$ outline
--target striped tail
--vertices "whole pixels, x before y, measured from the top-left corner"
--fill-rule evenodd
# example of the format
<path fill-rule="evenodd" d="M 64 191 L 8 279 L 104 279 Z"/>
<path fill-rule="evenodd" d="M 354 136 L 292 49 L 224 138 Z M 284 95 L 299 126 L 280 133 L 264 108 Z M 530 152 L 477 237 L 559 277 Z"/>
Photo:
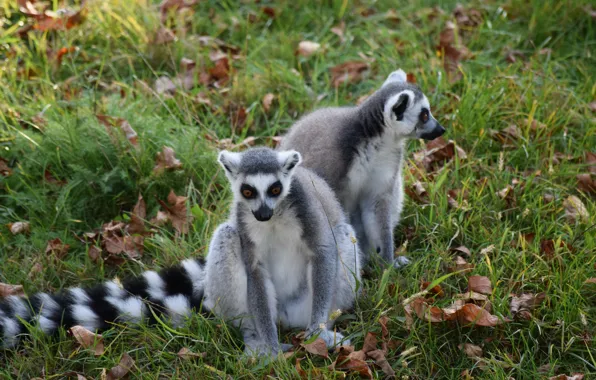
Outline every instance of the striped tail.
<path fill-rule="evenodd" d="M 19 335 L 27 333 L 24 321 L 47 334 L 53 334 L 60 326 L 68 328 L 76 325 L 80 325 L 91 331 L 106 329 L 110 327 L 110 322 L 117 322 L 139 323 L 146 319 L 155 321 L 152 311 L 170 319 L 174 325 L 181 323 L 193 308 L 199 311 L 203 297 L 204 265 L 203 259 L 188 259 L 173 267 L 163 269 L 159 272 L 148 271 L 121 284 L 114 281 L 109 281 L 91 288 L 71 288 L 54 295 L 39 293 L 29 298 L 12 296 L 0 300 L 0 347 L 9 348 L 18 343 Z"/>

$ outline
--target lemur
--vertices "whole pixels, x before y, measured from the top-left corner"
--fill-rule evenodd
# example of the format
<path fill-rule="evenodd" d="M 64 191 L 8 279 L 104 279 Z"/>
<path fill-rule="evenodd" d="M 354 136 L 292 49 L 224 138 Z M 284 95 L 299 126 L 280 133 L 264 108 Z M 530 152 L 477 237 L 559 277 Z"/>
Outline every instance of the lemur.
<path fill-rule="evenodd" d="M 275 355 L 282 349 L 278 337 L 276 321 L 284 328 L 305 328 L 307 335 L 318 334 L 330 349 L 343 340 L 342 334 L 331 330 L 330 313 L 334 310 L 351 308 L 356 296 L 356 285 L 360 278 L 360 255 L 354 232 L 333 192 L 325 182 L 313 172 L 300 166 L 302 156 L 296 151 L 276 151 L 266 148 L 255 148 L 242 153 L 220 152 L 219 159 L 232 188 L 234 200 L 229 220 L 218 227 L 211 242 L 206 262 L 205 293 L 205 306 L 226 318 L 242 317 L 240 325 L 247 353 L 268 353 Z"/>
<path fill-rule="evenodd" d="M 287 328 L 304 328 L 309 335 L 316 334 L 330 347 L 343 340 L 342 334 L 331 331 L 330 311 L 351 308 L 356 296 L 356 285 L 360 278 L 360 254 L 354 232 L 333 192 L 323 180 L 312 172 L 299 166 L 302 157 L 295 151 L 279 152 L 265 148 L 255 148 L 242 153 L 220 152 L 219 159 L 232 188 L 234 201 L 229 219 L 217 228 L 212 238 L 205 264 L 199 259 L 189 259 L 174 267 L 157 272 L 147 271 L 140 276 L 124 282 L 110 281 L 92 288 L 71 288 L 55 295 L 40 293 L 29 298 L 10 296 L 0 301 L 0 347 L 11 347 L 17 343 L 19 335 L 26 333 L 26 324 L 32 325 L 45 333 L 53 333 L 61 326 L 81 325 L 89 330 L 105 329 L 114 321 L 135 323 L 156 318 L 154 312 L 165 316 L 176 325 L 182 323 L 193 308 L 212 312 L 239 325 L 244 337 L 246 354 L 276 355 L 282 348 L 277 335 L 276 322 Z"/>
<path fill-rule="evenodd" d="M 302 154 L 304 166 L 312 170 L 322 177 L 336 193 L 349 218 L 350 223 L 356 231 L 359 243 L 364 255 L 363 265 L 369 260 L 371 251 L 376 251 L 384 261 L 397 267 L 407 264 L 409 260 L 404 255 L 394 259 L 394 246 L 393 231 L 399 221 L 403 206 L 404 193 L 403 166 L 406 139 L 413 138 L 432 140 L 444 134 L 445 130 L 432 115 L 428 99 L 416 85 L 407 83 L 405 71 L 398 70 L 391 73 L 381 87 L 359 106 L 327 108 L 317 110 L 298 120 L 283 139 L 279 149 L 283 150 L 294 149 Z"/>

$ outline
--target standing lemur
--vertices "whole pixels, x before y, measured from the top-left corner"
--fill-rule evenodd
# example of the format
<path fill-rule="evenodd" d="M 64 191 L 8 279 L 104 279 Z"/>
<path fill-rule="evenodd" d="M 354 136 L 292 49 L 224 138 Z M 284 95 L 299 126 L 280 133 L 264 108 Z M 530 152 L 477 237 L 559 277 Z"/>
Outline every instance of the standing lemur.
<path fill-rule="evenodd" d="M 398 267 L 409 262 L 404 256 L 393 259 L 394 251 L 393 230 L 398 223 L 403 206 L 403 176 L 402 171 L 406 139 L 415 137 L 432 140 L 442 135 L 446 131 L 431 114 L 429 101 L 417 86 L 407 83 L 405 71 L 397 70 L 390 74 L 380 89 L 359 106 L 320 109 L 307 115 L 295 123 L 283 139 L 280 150 L 294 149 L 302 154 L 304 165 L 322 177 L 336 193 L 342 205 L 348 214 L 350 222 L 356 231 L 361 248 L 366 258 L 374 249 L 386 262 Z"/>
<path fill-rule="evenodd" d="M 0 346 L 9 347 L 17 343 L 18 335 L 26 332 L 26 323 L 51 334 L 60 326 L 81 325 L 90 330 L 107 328 L 113 321 L 137 323 L 145 319 L 153 319 L 156 312 L 179 324 L 193 309 L 200 306 L 240 325 L 247 353 L 277 354 L 281 349 L 276 326 L 278 320 L 283 327 L 305 328 L 309 335 L 316 334 L 331 348 L 343 339 L 342 334 L 331 331 L 330 311 L 337 309 L 350 309 L 355 299 L 357 284 L 360 278 L 360 257 L 353 230 L 333 192 L 323 180 L 312 172 L 299 166 L 302 157 L 295 151 L 278 152 L 267 148 L 256 148 L 241 153 L 221 152 L 219 158 L 233 191 L 234 199 L 229 220 L 217 228 L 211 241 L 205 266 L 200 260 L 185 260 L 178 266 L 157 272 L 149 271 L 134 279 L 122 282 L 110 281 L 93 288 L 72 288 L 55 295 L 40 293 L 29 298 L 10 296 L 0 302 Z"/>

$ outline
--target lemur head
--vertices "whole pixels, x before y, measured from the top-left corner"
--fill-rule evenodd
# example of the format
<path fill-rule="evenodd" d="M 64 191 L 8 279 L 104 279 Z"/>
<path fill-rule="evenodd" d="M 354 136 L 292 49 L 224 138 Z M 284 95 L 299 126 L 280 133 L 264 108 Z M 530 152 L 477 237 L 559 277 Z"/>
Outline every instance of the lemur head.
<path fill-rule="evenodd" d="M 429 102 L 427 98 L 416 85 L 407 83 L 406 74 L 402 69 L 390 73 L 380 90 L 376 94 L 374 101 L 383 101 L 383 116 L 386 127 L 391 128 L 395 131 L 397 135 L 407 138 L 421 138 L 427 140 L 432 140 L 444 134 L 445 130 L 431 114 Z"/>
<path fill-rule="evenodd" d="M 286 151 L 277 151 L 267 148 L 255 148 L 239 153 L 225 151 L 220 152 L 218 160 L 222 166 L 230 183 L 236 202 L 242 202 L 247 205 L 256 219 L 262 222 L 268 221 L 273 215 L 276 206 L 289 192 L 292 176 L 296 167 L 300 164 L 302 159 L 300 153 L 292 150 Z"/>

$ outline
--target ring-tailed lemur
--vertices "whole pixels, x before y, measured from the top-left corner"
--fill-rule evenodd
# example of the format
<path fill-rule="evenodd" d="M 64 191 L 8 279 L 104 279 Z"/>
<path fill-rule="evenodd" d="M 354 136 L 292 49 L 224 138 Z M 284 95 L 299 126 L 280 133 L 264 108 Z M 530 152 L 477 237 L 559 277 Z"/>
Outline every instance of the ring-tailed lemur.
<path fill-rule="evenodd" d="M 29 298 L 14 296 L 10 296 L 0 300 L 0 348 L 12 347 L 17 343 L 19 335 L 27 333 L 25 322 L 47 334 L 55 333 L 59 327 L 69 327 L 80 325 L 91 331 L 108 328 L 111 321 L 138 323 L 144 320 L 151 321 L 155 319 L 153 312 L 166 317 L 175 325 L 180 324 L 193 308 L 198 309 L 203 298 L 204 265 L 201 259 L 189 259 L 176 266 L 164 269 L 158 273 L 154 271 L 146 271 L 140 276 L 121 283 L 117 281 L 109 281 L 91 288 L 71 288 L 54 295 L 39 293 Z"/>
<path fill-rule="evenodd" d="M 394 249 L 393 230 L 398 223 L 403 206 L 403 177 L 402 170 L 404 158 L 405 142 L 408 138 L 421 138 L 432 141 L 446 131 L 431 114 L 428 99 L 417 86 L 407 83 L 405 71 L 397 70 L 390 74 L 380 89 L 358 107 L 341 107 L 321 109 L 307 115 L 295 123 L 283 139 L 280 150 L 294 149 L 301 153 L 306 167 L 313 170 L 327 181 L 338 197 L 348 215 L 366 258 L 374 249 L 387 262 L 392 263 L 397 267 L 408 263 L 407 258 L 401 257 L 394 260 Z"/>
<path fill-rule="evenodd" d="M 300 154 L 296 152 L 279 152 L 263 148 L 239 153 L 221 152 L 219 160 L 224 167 L 233 189 L 235 202 L 229 220 L 218 227 L 211 241 L 206 265 L 200 260 L 185 260 L 180 265 L 157 272 L 148 271 L 136 278 L 124 282 L 110 281 L 92 288 L 71 288 L 55 295 L 40 293 L 29 298 L 13 296 L 0 300 L 0 348 L 13 346 L 21 335 L 27 332 L 26 323 L 48 334 L 60 328 L 81 325 L 91 331 L 108 328 L 111 321 L 138 323 L 145 319 L 155 319 L 153 312 L 164 315 L 175 324 L 180 324 L 193 308 L 213 311 L 222 317 L 239 322 L 238 317 L 245 317 L 240 327 L 244 336 L 247 353 L 277 353 L 280 349 L 276 327 L 277 319 L 286 327 L 306 328 L 309 334 L 317 333 L 330 347 L 343 339 L 342 335 L 329 330 L 333 322 L 329 320 L 330 310 L 351 308 L 356 297 L 356 283 L 361 278 L 358 245 L 353 242 L 354 232 L 333 192 L 323 180 L 313 173 L 300 167 Z"/>
<path fill-rule="evenodd" d="M 305 328 L 308 334 L 318 334 L 330 348 L 343 340 L 342 334 L 331 331 L 332 323 L 329 319 L 331 310 L 351 308 L 356 296 L 356 284 L 360 277 L 359 251 L 354 232 L 333 192 L 323 180 L 311 171 L 300 167 L 301 155 L 294 151 L 276 151 L 265 148 L 256 148 L 240 153 L 221 151 L 219 158 L 235 196 L 229 220 L 218 227 L 211 242 L 206 261 L 205 294 L 204 304 L 217 315 L 236 320 L 243 334 L 247 353 L 266 353 L 277 354 L 281 349 L 276 326 L 278 320 L 284 328 Z"/>

